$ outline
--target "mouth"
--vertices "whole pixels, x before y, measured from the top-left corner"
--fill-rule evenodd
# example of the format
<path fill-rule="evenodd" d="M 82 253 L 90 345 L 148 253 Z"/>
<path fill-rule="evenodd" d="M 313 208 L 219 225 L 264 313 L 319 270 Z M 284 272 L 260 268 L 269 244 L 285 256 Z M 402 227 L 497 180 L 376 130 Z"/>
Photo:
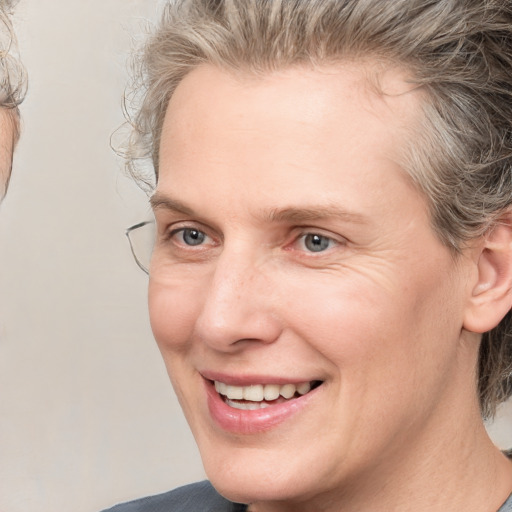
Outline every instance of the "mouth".
<path fill-rule="evenodd" d="M 324 381 L 320 380 L 301 381 L 297 380 L 291 381 L 280 377 L 276 378 L 268 377 L 212 375 L 213 371 L 201 374 L 204 380 L 208 407 L 210 417 L 221 430 L 230 434 L 241 435 L 249 435 L 263 433 L 274 429 L 283 423 L 289 421 L 303 410 L 314 410 L 320 404 L 324 403 L 321 398 Z"/>
<path fill-rule="evenodd" d="M 321 385 L 323 381 L 306 381 L 301 383 L 271 384 L 255 384 L 243 386 L 239 386 L 228 384 L 216 380 L 212 382 L 216 391 L 225 404 L 232 408 L 242 410 L 255 410 L 267 408 L 276 405 L 293 401 L 309 393 Z"/>

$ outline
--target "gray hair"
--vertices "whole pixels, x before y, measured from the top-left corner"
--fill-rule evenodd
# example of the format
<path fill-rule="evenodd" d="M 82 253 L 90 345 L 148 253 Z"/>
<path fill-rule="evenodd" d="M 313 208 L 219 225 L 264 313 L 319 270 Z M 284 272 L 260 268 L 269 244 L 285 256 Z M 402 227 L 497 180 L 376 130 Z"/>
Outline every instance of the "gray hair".
<path fill-rule="evenodd" d="M 17 40 L 13 28 L 11 18 L 12 10 L 17 2 L 12 0 L 0 0 L 0 107 L 16 109 L 23 100 L 26 92 L 27 81 L 26 72 L 19 58 Z"/>
<path fill-rule="evenodd" d="M 143 186 L 151 190 L 158 178 L 160 136 L 168 102 L 178 84 L 195 67 L 206 62 L 225 69 L 260 74 L 300 64 L 318 64 L 372 57 L 385 65 L 399 65 L 410 70 L 413 82 L 425 90 L 427 99 L 423 105 L 424 115 L 420 128 L 416 127 L 403 159 L 404 167 L 429 204 L 433 228 L 441 240 L 457 255 L 468 241 L 485 233 L 502 213 L 512 206 L 512 0 L 171 0 L 167 5 L 160 23 L 136 58 L 132 93 L 126 97 L 134 115 L 127 116 L 132 130 L 125 152 L 128 170 Z M 483 336 L 479 354 L 478 387 L 483 417 L 493 416 L 497 405 L 512 394 L 512 315 L 510 311 L 497 327 Z M 149 175 L 140 165 L 149 160 L 153 163 Z"/>
<path fill-rule="evenodd" d="M 25 97 L 27 84 L 26 72 L 19 58 L 17 42 L 13 28 L 11 18 L 12 10 L 17 2 L 13 0 L 0 0 L 0 110 L 6 115 L 2 122 L 2 129 L 7 130 L 12 134 L 12 149 L 17 144 L 20 132 L 20 122 L 19 105 Z M 7 159 L 7 168 L 0 169 L 0 201 L 8 186 L 12 163 L 12 152 Z"/>

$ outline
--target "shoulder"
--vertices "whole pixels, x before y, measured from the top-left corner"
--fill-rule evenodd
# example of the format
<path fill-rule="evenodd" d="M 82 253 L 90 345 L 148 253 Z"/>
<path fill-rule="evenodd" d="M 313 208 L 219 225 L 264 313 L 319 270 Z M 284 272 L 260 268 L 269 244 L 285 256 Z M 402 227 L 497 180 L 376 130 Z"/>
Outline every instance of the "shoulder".
<path fill-rule="evenodd" d="M 497 512 L 512 512 L 512 493 L 507 500 Z M 508 458 L 512 460 L 512 449 L 503 452 Z"/>
<path fill-rule="evenodd" d="M 508 499 L 502 506 L 498 511 L 499 512 L 512 512 L 512 494 Z"/>
<path fill-rule="evenodd" d="M 245 507 L 234 504 L 219 495 L 208 481 L 204 481 L 198 483 L 187 485 L 166 493 L 148 497 L 115 506 L 112 508 L 103 512 L 236 512 L 245 510 Z"/>

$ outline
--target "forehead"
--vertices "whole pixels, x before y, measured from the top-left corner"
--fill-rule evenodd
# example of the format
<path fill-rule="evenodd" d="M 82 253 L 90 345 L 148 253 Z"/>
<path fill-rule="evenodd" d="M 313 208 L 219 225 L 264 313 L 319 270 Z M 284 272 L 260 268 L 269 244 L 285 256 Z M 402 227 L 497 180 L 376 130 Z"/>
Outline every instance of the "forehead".
<path fill-rule="evenodd" d="M 421 92 L 408 81 L 408 72 L 395 66 L 384 69 L 376 63 L 340 63 L 319 67 L 296 67 L 263 75 L 225 71 L 210 65 L 201 65 L 188 74 L 177 87 L 170 100 L 164 121 L 162 139 L 164 143 L 160 148 L 160 156 L 165 159 L 167 148 L 178 132 L 191 138 L 205 135 L 201 127 L 210 128 L 208 122 L 217 119 L 228 127 L 229 122 L 234 129 L 243 122 L 249 131 L 252 121 L 266 122 L 274 127 L 295 124 L 298 130 L 334 124 L 340 129 L 350 130 L 347 121 L 349 117 L 352 123 L 372 117 L 384 124 L 395 134 L 401 130 L 402 137 L 416 120 Z M 205 121 L 198 126 L 191 120 L 195 112 Z M 368 132 L 367 139 L 373 134 Z"/>
<path fill-rule="evenodd" d="M 257 77 L 241 73 L 233 74 L 209 65 L 200 66 L 183 79 L 171 99 L 165 117 L 160 148 L 159 191 L 178 186 L 182 195 L 197 185 L 197 180 L 212 180 L 208 188 L 238 198 L 241 187 L 264 186 L 268 190 L 293 190 L 298 201 L 306 187 L 328 190 L 333 171 L 344 171 L 346 180 L 364 183 L 365 174 L 373 170 L 382 176 L 381 168 L 397 167 L 405 141 L 418 119 L 421 94 L 408 83 L 406 72 L 397 68 L 377 73 L 370 65 L 340 64 L 318 68 L 306 67 L 294 68 Z"/>

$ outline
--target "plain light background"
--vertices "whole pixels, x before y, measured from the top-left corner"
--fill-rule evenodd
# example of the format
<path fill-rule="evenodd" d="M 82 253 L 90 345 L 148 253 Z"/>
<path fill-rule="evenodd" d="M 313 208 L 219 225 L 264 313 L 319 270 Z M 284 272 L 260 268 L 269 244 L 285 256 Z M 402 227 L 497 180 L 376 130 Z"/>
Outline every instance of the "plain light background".
<path fill-rule="evenodd" d="M 29 73 L 29 93 L 22 107 L 23 133 L 16 155 L 10 190 L 0 210 L 0 512 L 94 512 L 118 502 L 166 490 L 204 477 L 198 453 L 175 399 L 148 324 L 146 301 L 147 278 L 134 264 L 123 232 L 128 226 L 148 217 L 147 198 L 122 172 L 122 162 L 109 147 L 110 134 L 122 123 L 121 100 L 126 80 L 126 62 L 133 38 L 140 34 L 146 20 L 155 20 L 162 1 L 150 0 L 21 0 L 15 15 L 21 54 Z M 502 419 L 490 428 L 501 447 L 512 446 L 512 406 L 502 410 Z"/>
<path fill-rule="evenodd" d="M 126 62 L 134 36 L 141 33 L 146 20 L 155 20 L 161 3 L 153 0 L 21 0 L 14 15 L 21 53 L 29 73 L 29 93 L 22 106 L 23 134 L 16 155 L 10 190 L 0 209 L 0 512 L 95 512 L 117 502 L 167 490 L 204 477 L 194 442 L 175 398 L 149 328 L 146 301 L 146 276 L 135 266 L 124 233 L 125 228 L 148 217 L 147 197 L 123 174 L 122 163 L 110 148 L 110 135 L 123 121 L 121 102 L 126 80 Z"/>

